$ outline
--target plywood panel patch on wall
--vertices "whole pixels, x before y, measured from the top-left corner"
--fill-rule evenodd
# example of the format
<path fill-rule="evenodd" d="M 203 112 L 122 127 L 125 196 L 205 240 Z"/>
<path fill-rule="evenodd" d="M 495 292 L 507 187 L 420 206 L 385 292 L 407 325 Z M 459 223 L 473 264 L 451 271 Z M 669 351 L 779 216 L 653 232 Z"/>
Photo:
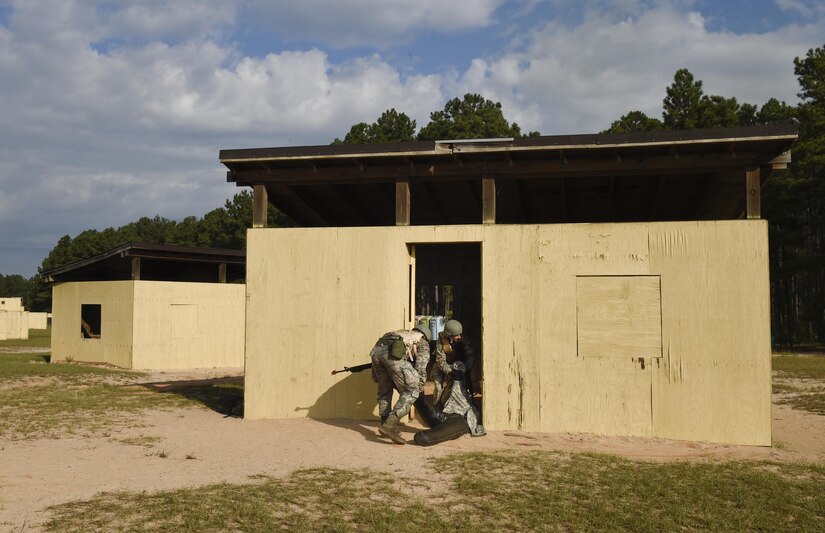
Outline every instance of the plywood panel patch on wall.
<path fill-rule="evenodd" d="M 649 357 L 662 357 L 661 289 L 659 276 L 578 276 L 577 281 L 577 333 L 578 355 L 582 357 L 628 357 L 632 358 Z"/>

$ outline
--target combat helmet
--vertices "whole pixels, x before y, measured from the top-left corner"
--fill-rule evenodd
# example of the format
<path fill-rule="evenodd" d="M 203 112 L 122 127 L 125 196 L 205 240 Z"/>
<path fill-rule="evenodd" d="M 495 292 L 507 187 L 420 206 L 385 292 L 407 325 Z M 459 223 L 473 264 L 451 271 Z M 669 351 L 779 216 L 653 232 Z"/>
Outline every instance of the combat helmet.
<path fill-rule="evenodd" d="M 432 341 L 432 334 L 430 329 L 424 325 L 420 325 L 413 328 L 414 331 L 419 331 L 424 334 L 425 339 L 429 342 L 430 341 Z"/>
<path fill-rule="evenodd" d="M 458 321 L 454 319 L 450 319 L 445 323 L 444 330 L 445 333 L 450 336 L 455 336 L 463 334 L 463 328 L 462 324 Z"/>

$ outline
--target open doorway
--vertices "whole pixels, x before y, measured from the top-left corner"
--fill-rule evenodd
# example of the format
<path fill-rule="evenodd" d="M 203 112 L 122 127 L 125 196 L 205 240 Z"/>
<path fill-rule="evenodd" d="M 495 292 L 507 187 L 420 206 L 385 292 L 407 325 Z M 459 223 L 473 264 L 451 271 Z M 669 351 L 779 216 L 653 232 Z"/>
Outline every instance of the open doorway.
<path fill-rule="evenodd" d="M 481 344 L 482 323 L 481 318 L 481 243 L 446 243 L 442 244 L 416 244 L 410 248 L 415 259 L 413 304 L 416 316 L 444 317 L 444 321 L 454 318 L 462 323 L 465 337 L 472 345 L 477 355 L 475 364 L 468 383 L 476 406 L 480 412 L 482 403 L 483 367 L 483 348 Z M 443 320 L 438 327 L 443 330 Z"/>

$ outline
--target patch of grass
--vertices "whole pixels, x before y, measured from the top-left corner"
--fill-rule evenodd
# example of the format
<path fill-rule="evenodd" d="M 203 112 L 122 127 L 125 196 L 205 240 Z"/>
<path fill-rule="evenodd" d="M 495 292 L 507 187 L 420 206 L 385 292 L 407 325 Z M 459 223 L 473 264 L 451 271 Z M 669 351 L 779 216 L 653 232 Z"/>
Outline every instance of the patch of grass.
<path fill-rule="evenodd" d="M 781 373 L 782 377 L 801 379 L 825 380 L 825 356 L 821 355 L 778 355 L 772 357 L 772 366 L 774 371 Z"/>
<path fill-rule="evenodd" d="M 51 329 L 46 329 L 42 330 L 38 329 L 29 329 L 29 339 L 8 339 L 0 340 L 0 347 L 50 347 L 51 337 Z"/>
<path fill-rule="evenodd" d="M 774 382 L 772 385 L 772 392 L 776 394 L 777 393 L 796 393 L 801 392 L 805 389 L 785 383 Z"/>
<path fill-rule="evenodd" d="M 106 368 L 88 365 L 70 364 L 49 364 L 49 357 L 42 354 L 22 353 L 0 353 L 0 383 L 6 381 L 32 377 L 40 378 L 47 377 L 67 378 L 97 376 L 140 376 L 144 374 L 137 372 Z"/>
<path fill-rule="evenodd" d="M 431 460 L 436 468 L 454 477 L 448 495 L 429 501 L 402 491 L 412 480 L 398 480 L 387 474 L 364 470 L 311 469 L 297 471 L 285 479 L 257 476 L 253 484 L 221 484 L 149 494 L 124 492 L 102 494 L 88 501 L 74 502 L 52 507 L 52 518 L 44 527 L 49 531 L 278 531 L 547 531 L 642 531 L 706 530 L 825 531 L 825 467 L 818 465 L 737 462 L 715 463 L 645 463 L 603 455 L 512 451 L 457 454 Z"/>
<path fill-rule="evenodd" d="M 122 439 L 117 439 L 117 442 L 128 445 L 136 446 L 140 446 L 150 448 L 154 447 L 154 445 L 162 440 L 162 438 L 157 436 L 148 436 L 140 435 L 135 437 L 129 437 Z"/>
<path fill-rule="evenodd" d="M 742 531 L 750 530 L 809 531 L 825 529 L 825 496 L 821 490 L 825 477 L 825 466 L 791 464 L 730 462 L 712 464 L 679 462 L 662 464 L 637 462 L 605 455 L 534 452 L 504 452 L 454 455 L 434 460 L 438 468 L 454 475 L 456 489 L 449 507 L 467 506 L 466 514 L 478 517 L 476 527 L 486 530 L 614 530 L 637 531 L 716 530 Z"/>
<path fill-rule="evenodd" d="M 820 415 L 825 415 L 825 392 L 821 391 L 815 391 L 811 392 L 806 392 L 795 394 L 791 396 L 777 400 L 776 403 L 786 405 L 790 405 L 792 408 L 806 411 Z"/>
<path fill-rule="evenodd" d="M 66 532 L 126 530 L 131 531 L 190 531 L 194 532 L 253 531 L 456 531 L 450 522 L 421 501 L 397 491 L 390 475 L 381 473 L 330 469 L 298 470 L 285 479 L 264 477 L 253 484 L 222 484 L 150 494 L 122 492 L 102 494 L 90 501 L 70 503 L 52 507 L 52 518 L 45 526 L 46 530 Z"/>
<path fill-rule="evenodd" d="M 825 415 L 825 356 L 819 355 L 781 355 L 773 357 L 773 368 L 777 373 L 773 386 L 773 391 L 784 395 L 775 402 L 779 404 L 788 405 L 795 409 L 802 410 L 821 415 Z M 793 383 L 788 383 L 787 380 L 797 380 Z"/>
<path fill-rule="evenodd" d="M 115 425 L 124 425 L 133 419 L 135 414 L 142 410 L 191 406 L 192 403 L 180 397 L 156 394 L 140 386 L 118 386 L 103 383 L 86 386 L 67 385 L 63 384 L 25 387 L 0 390 L 0 435 L 15 439 L 38 437 L 58 437 L 62 435 L 88 435 L 101 433 Z"/>
<path fill-rule="evenodd" d="M 226 383 L 216 382 L 178 385 L 163 389 L 140 385 L 116 385 L 112 383 L 130 383 L 145 373 L 77 364 L 47 364 L 44 356 L 36 354 L 0 354 L 0 435 L 15 439 L 47 437 L 55 438 L 65 434 L 74 435 L 101 434 L 112 425 L 123 425 L 131 422 L 139 411 L 147 409 L 163 409 L 201 405 L 228 414 L 232 407 L 243 400 L 243 387 L 241 383 Z"/>

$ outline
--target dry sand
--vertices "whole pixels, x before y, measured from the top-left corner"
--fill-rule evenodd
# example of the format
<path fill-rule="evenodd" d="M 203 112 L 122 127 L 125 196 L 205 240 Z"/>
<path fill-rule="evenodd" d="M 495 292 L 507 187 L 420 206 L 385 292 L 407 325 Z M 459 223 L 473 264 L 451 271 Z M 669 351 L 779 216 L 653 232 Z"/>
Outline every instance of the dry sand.
<path fill-rule="evenodd" d="M 137 427 L 113 428 L 109 435 L 96 437 L 23 440 L 13 441 L 0 437 L 0 530 L 36 532 L 47 517 L 44 508 L 63 502 L 89 498 L 99 492 L 119 490 L 152 491 L 202 485 L 217 482 L 245 482 L 257 474 L 283 476 L 296 469 L 314 467 L 365 468 L 401 473 L 420 480 L 420 490 L 428 491 L 436 474 L 429 469 L 427 458 L 463 451 L 508 449 L 581 451 L 609 453 L 631 458 L 662 460 L 760 459 L 825 462 L 825 418 L 774 405 L 773 424 L 774 447 L 751 447 L 627 437 L 609 437 L 584 434 L 553 434 L 512 431 L 492 431 L 480 438 L 465 437 L 428 448 L 413 445 L 397 446 L 377 437 L 376 422 L 344 420 L 246 420 L 225 416 L 210 410 L 197 408 L 145 412 Z M 187 380 L 220 377 L 226 373 L 213 370 L 151 374 L 149 381 Z M 152 439 L 151 447 L 121 442 L 140 437 Z M 414 421 L 401 432 L 410 441 L 418 426 Z"/>

